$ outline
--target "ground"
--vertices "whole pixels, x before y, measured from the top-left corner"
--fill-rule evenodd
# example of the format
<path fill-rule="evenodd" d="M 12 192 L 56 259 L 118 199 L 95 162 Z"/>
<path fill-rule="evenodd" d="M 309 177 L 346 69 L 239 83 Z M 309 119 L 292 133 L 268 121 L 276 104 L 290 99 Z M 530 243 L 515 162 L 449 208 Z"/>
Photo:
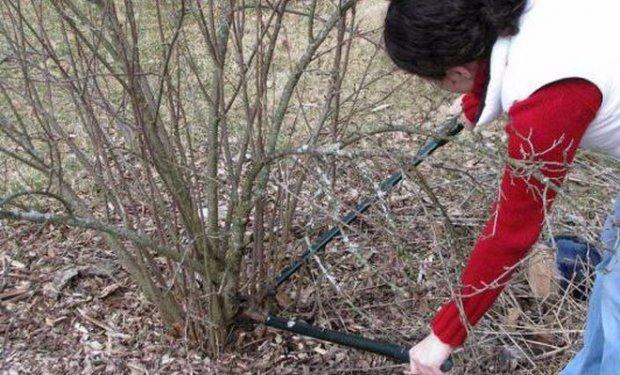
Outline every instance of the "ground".
<path fill-rule="evenodd" d="M 231 333 L 227 351 L 212 359 L 167 328 L 154 306 L 140 294 L 136 286 L 97 233 L 59 226 L 1 222 L 0 234 L 0 372 L 8 374 L 230 374 L 402 374 L 407 368 L 377 356 L 257 326 L 241 326 Z M 425 182 L 412 175 L 359 222 L 345 230 L 346 237 L 333 243 L 280 290 L 274 308 L 280 316 L 300 318 L 318 325 L 410 346 L 428 333 L 427 321 L 450 295 L 450 285 L 455 285 L 472 245 L 489 214 L 489 208 L 496 195 L 503 151 L 502 126 L 498 124 L 481 131 L 481 137 L 465 133 L 418 169 Z M 492 310 L 473 331 L 466 345 L 455 352 L 455 374 L 552 374 L 561 368 L 579 348 L 587 304 L 559 291 L 553 272 L 553 252 L 539 247 L 520 267 L 516 278 Z M 353 148 L 384 154 L 374 157 L 308 160 L 309 175 L 294 217 L 296 238 L 285 244 L 271 241 L 268 275 L 273 275 L 303 251 L 306 242 L 316 239 L 334 219 L 376 189 L 374 184 L 404 166 L 394 156 L 400 152 L 415 152 L 425 137 L 397 132 L 371 136 Z M 434 130 L 450 97 L 421 82 L 395 70 L 383 53 L 373 54 L 372 43 L 355 43 L 344 92 L 349 94 L 369 67 L 369 78 L 383 77 L 360 93 L 359 103 L 346 106 L 347 122 L 350 133 L 368 131 L 387 124 Z M 554 234 L 576 233 L 595 243 L 617 188 L 618 165 L 598 155 L 580 153 L 544 230 L 543 241 Z M 299 106 L 312 118 L 317 117 L 325 96 L 324 87 L 331 59 L 319 59 L 304 76 L 298 90 Z M 382 13 L 387 2 L 363 1 L 358 12 L 362 30 L 369 31 L 364 37 L 379 44 Z M 281 43 L 273 81 L 281 80 L 289 66 L 285 46 L 305 46 L 306 36 L 292 23 L 287 30 L 293 43 Z M 22 173 L 3 157 L 0 161 L 6 190 Z M 337 168 L 332 188 L 322 181 L 327 164 L 335 161 Z M 274 179 L 270 194 L 295 182 Z M 150 47 L 159 46 L 159 38 L 146 39 Z M 291 177 L 284 167 L 278 177 Z M 294 59 L 303 49 L 292 49 Z M 143 17 L 154 23 L 155 17 Z"/>
<path fill-rule="evenodd" d="M 1 301 L 0 329 L 3 352 L 0 364 L 5 374 L 40 373 L 228 373 L 240 374 L 299 373 L 402 373 L 405 368 L 379 357 L 261 327 L 241 327 L 230 338 L 237 350 L 224 353 L 217 359 L 209 359 L 196 350 L 190 350 L 182 338 L 174 337 L 165 327 L 153 307 L 144 299 L 96 234 L 51 225 L 3 224 L 0 228 Z M 439 212 L 423 212 L 432 208 L 413 184 L 406 182 L 388 201 L 397 229 L 396 237 L 404 236 L 411 246 L 402 254 L 393 250 L 394 242 L 374 226 L 382 227 L 380 215 L 369 215 L 348 242 L 336 242 L 318 261 L 313 263 L 278 296 L 280 315 L 303 318 L 325 327 L 341 329 L 406 345 L 414 342 L 427 332 L 425 322 L 448 294 L 441 286 L 444 278 L 432 265 L 437 262 L 436 243 L 443 229 Z M 544 374 L 558 368 L 577 351 L 586 308 L 585 303 L 555 293 L 545 300 L 536 299 L 526 280 L 526 272 L 521 272 L 495 308 L 471 336 L 469 344 L 454 354 L 457 366 L 453 373 L 487 373 Z M 434 190 L 442 197 L 463 203 L 449 209 L 464 250 L 470 245 L 480 225 L 485 198 L 481 196 L 463 202 L 464 191 L 439 178 L 433 180 Z M 568 213 L 560 199 L 556 215 L 567 215 L 572 221 L 563 224 L 596 232 L 604 215 L 605 199 L 594 210 Z M 590 170 L 593 158 L 586 155 L 577 166 L 569 187 L 579 197 L 598 190 L 599 197 L 612 197 L 611 188 L 582 183 L 581 173 Z M 463 254 L 452 254 L 442 261 L 450 267 L 448 279 L 455 279 L 464 259 Z M 474 170 L 480 181 L 493 180 L 495 172 Z M 447 167 L 434 164 L 421 171 L 428 173 L 434 168 Z M 454 161 L 447 157 L 442 163 L 449 165 Z"/>

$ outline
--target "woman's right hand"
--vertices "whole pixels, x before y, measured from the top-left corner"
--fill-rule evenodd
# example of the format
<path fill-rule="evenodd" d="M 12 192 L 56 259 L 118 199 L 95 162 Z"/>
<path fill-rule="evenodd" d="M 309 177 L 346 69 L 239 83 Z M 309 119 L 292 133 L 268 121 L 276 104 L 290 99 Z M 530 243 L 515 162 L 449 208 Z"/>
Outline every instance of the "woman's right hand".
<path fill-rule="evenodd" d="M 453 348 L 449 345 L 444 343 L 433 333 L 431 333 L 422 341 L 410 349 L 409 355 L 410 357 L 410 369 L 412 375 L 440 375 L 444 373 L 440 370 L 442 365 L 450 356 L 453 350 Z"/>

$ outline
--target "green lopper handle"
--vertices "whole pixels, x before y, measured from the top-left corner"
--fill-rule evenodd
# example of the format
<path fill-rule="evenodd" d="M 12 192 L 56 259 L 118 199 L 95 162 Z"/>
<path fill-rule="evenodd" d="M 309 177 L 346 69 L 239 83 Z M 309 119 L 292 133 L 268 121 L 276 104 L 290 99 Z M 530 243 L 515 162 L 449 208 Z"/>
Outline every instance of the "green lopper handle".
<path fill-rule="evenodd" d="M 447 143 L 450 138 L 456 136 L 462 131 L 464 127 L 459 121 L 458 117 L 453 117 L 444 122 L 439 128 L 436 136 L 430 138 L 416 154 L 411 161 L 412 165 L 416 166 L 420 164 L 438 149 Z M 322 250 L 333 240 L 341 235 L 340 225 L 336 225 L 324 234 L 313 244 L 295 261 L 280 272 L 276 278 L 275 285 L 276 289 L 285 282 L 293 275 L 316 253 Z M 357 220 L 358 216 L 367 211 L 373 204 L 379 200 L 381 195 L 388 192 L 402 181 L 403 177 L 403 172 L 397 172 L 379 184 L 379 190 L 378 194 L 365 199 L 352 210 L 340 219 L 340 223 L 348 225 Z"/>
<path fill-rule="evenodd" d="M 265 318 L 264 324 L 270 327 L 295 333 L 305 336 L 346 346 L 352 348 L 378 354 L 392 359 L 398 363 L 409 363 L 409 348 L 393 344 L 370 339 L 360 336 L 314 326 L 298 320 L 281 318 L 281 317 L 270 315 Z M 455 366 L 451 355 L 443 364 L 440 369 L 444 372 L 449 372 Z"/>

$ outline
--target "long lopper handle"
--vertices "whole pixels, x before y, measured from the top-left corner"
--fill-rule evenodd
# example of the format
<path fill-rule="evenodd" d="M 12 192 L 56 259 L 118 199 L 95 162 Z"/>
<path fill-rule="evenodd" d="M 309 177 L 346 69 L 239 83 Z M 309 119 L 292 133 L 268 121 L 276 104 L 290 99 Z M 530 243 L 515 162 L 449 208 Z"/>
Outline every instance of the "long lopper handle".
<path fill-rule="evenodd" d="M 457 117 L 452 117 L 441 125 L 436 137 L 431 138 L 416 154 L 411 163 L 412 165 L 416 166 L 420 164 L 436 150 L 447 143 L 449 138 L 457 135 L 463 130 L 463 126 L 459 121 Z M 282 271 L 276 278 L 275 288 L 279 287 L 298 271 L 311 256 L 324 248 L 335 238 L 341 234 L 340 226 L 335 226 L 325 233 L 314 243 L 296 260 Z M 366 211 L 384 194 L 388 192 L 402 180 L 403 176 L 402 172 L 397 172 L 381 183 L 377 194 L 364 200 L 351 211 L 341 218 L 339 223 L 346 225 L 350 224 L 356 220 L 358 216 Z"/>
<path fill-rule="evenodd" d="M 398 363 L 409 363 L 409 349 L 405 347 L 389 343 L 368 339 L 364 337 L 318 327 L 299 321 L 291 319 L 285 319 L 277 316 L 269 315 L 265 320 L 264 324 L 270 327 L 296 333 L 305 336 L 342 345 L 353 348 L 381 355 L 392 359 Z M 454 365 L 451 355 L 441 366 L 441 372 L 450 372 Z"/>

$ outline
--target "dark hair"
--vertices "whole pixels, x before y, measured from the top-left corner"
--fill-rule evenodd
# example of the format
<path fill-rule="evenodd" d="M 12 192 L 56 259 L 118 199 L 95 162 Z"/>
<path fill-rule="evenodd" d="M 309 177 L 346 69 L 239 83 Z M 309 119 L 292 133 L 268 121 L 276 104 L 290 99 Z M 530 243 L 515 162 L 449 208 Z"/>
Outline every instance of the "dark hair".
<path fill-rule="evenodd" d="M 519 19 L 525 8 L 526 0 L 391 0 L 385 21 L 384 40 L 388 54 L 398 67 L 408 72 L 425 77 L 439 79 L 443 78 L 449 68 L 465 64 L 470 62 L 489 57 L 493 46 L 498 37 L 518 34 Z"/>

